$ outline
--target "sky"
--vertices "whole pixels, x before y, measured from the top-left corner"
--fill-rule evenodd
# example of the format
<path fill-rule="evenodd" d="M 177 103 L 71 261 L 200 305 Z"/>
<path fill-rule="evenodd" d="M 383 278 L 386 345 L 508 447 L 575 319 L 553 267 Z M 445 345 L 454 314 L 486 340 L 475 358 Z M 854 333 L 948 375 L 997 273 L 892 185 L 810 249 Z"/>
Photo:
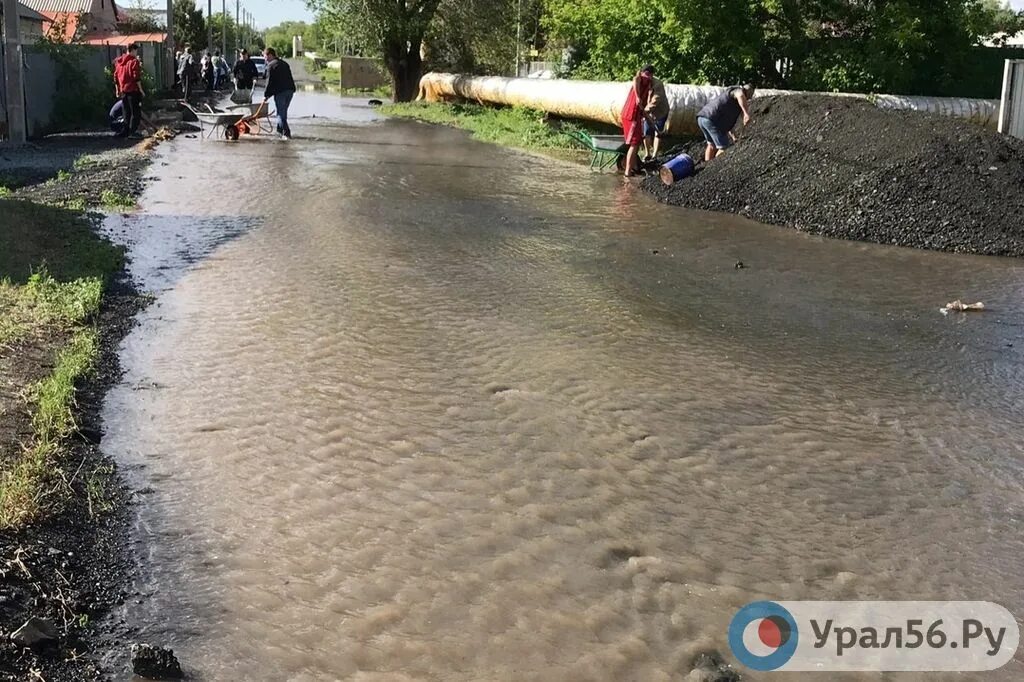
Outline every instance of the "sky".
<path fill-rule="evenodd" d="M 257 25 L 261 28 L 268 28 L 286 21 L 313 21 L 314 17 L 303 0 L 247 0 L 246 5 L 255 17 Z M 1018 2 L 1024 4 L 1024 0 L 1015 0 Z"/>
<path fill-rule="evenodd" d="M 297 21 L 313 21 L 313 15 L 307 8 L 304 0 L 242 0 L 242 4 L 251 12 L 259 28 L 268 28 L 288 20 Z M 1018 10 L 1024 10 L 1024 0 L 1009 0 L 1011 5 Z M 219 0 L 212 0 L 214 5 L 219 4 Z M 206 4 L 201 0 L 197 0 L 197 4 Z"/>
<path fill-rule="evenodd" d="M 285 21 L 313 21 L 313 15 L 307 8 L 304 0 L 241 0 L 241 5 L 251 13 L 260 29 L 272 27 Z M 219 11 L 221 0 L 212 0 L 215 13 Z M 197 5 L 206 6 L 206 0 L 197 0 Z M 234 8 L 234 0 L 227 0 L 227 4 Z"/>

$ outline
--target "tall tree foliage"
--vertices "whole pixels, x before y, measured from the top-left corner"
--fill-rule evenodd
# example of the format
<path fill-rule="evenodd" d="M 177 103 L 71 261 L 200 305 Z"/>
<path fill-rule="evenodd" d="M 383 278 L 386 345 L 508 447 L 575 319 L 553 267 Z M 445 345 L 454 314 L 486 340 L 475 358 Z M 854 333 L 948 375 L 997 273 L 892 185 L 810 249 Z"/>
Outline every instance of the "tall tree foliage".
<path fill-rule="evenodd" d="M 543 0 L 442 0 L 438 7 L 437 14 L 426 39 L 429 68 L 452 70 L 465 73 L 480 73 L 492 75 L 502 75 L 513 73 L 517 52 L 517 38 L 522 40 L 518 45 L 520 58 L 526 61 L 530 47 L 542 47 L 544 39 L 541 23 L 544 5 Z"/>
<path fill-rule="evenodd" d="M 993 0 L 546 0 L 545 24 L 552 38 L 576 49 L 579 59 L 575 74 L 581 77 L 625 79 L 649 61 L 670 79 L 682 82 L 728 83 L 752 78 L 765 85 L 823 90 L 886 91 L 914 94 L 951 94 L 979 36 L 995 26 L 1016 26 L 1017 17 Z"/>
<path fill-rule="evenodd" d="M 212 28 L 213 41 L 212 50 L 219 50 L 223 44 L 227 46 L 227 54 L 231 55 L 236 48 L 236 42 L 240 46 L 252 50 L 252 46 L 241 44 L 242 39 L 246 36 L 240 36 L 237 25 L 234 18 L 230 13 L 226 14 L 216 12 L 209 18 L 209 24 Z"/>
<path fill-rule="evenodd" d="M 1006 0 L 982 0 L 974 10 L 971 17 L 973 27 L 978 35 L 993 39 L 996 44 L 1005 43 L 1006 39 L 1024 29 L 1024 10 L 1016 12 Z"/>
<path fill-rule="evenodd" d="M 206 23 L 202 11 L 196 7 L 195 0 L 173 0 L 173 20 L 174 42 L 177 47 L 182 48 L 187 44 L 191 44 L 196 49 L 202 48 L 206 42 Z"/>
<path fill-rule="evenodd" d="M 308 0 L 310 7 L 316 11 L 321 19 L 382 58 L 392 80 L 394 101 L 410 101 L 416 96 L 423 65 L 421 49 L 441 0 Z"/>

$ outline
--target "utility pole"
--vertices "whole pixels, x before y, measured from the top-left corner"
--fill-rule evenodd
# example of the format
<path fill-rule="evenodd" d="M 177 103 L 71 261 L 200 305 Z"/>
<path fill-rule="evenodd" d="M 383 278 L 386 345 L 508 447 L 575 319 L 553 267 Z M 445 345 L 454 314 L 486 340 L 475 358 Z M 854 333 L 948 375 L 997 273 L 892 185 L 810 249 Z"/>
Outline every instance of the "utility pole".
<path fill-rule="evenodd" d="M 176 44 L 174 36 L 173 0 L 167 0 L 166 5 L 167 18 L 166 22 L 168 61 L 170 68 L 165 70 L 166 72 L 165 77 L 169 79 L 165 83 L 173 84 L 175 80 L 175 75 L 177 71 L 177 64 L 174 58 L 176 49 Z"/>
<path fill-rule="evenodd" d="M 213 35 L 212 12 L 212 0 L 207 0 L 208 7 L 207 8 L 207 43 L 206 50 L 208 54 L 213 48 Z"/>
<path fill-rule="evenodd" d="M 241 28 L 239 23 L 240 15 L 240 0 L 236 0 L 235 25 L 235 32 L 236 50 L 241 50 L 242 46 L 241 33 L 240 35 Z"/>
<path fill-rule="evenodd" d="M 228 19 L 226 4 L 226 0 L 222 0 L 222 48 L 221 53 L 223 58 L 227 59 L 227 17 Z"/>
<path fill-rule="evenodd" d="M 27 138 L 24 102 L 22 60 L 22 52 L 19 33 L 20 19 L 17 0 L 3 0 L 3 41 L 5 64 L 5 79 L 8 134 L 9 140 L 15 144 L 23 144 Z"/>
<path fill-rule="evenodd" d="M 521 55 L 522 35 L 522 0 L 517 0 L 517 15 L 516 38 L 515 72 L 514 77 L 518 78 L 520 74 Z"/>

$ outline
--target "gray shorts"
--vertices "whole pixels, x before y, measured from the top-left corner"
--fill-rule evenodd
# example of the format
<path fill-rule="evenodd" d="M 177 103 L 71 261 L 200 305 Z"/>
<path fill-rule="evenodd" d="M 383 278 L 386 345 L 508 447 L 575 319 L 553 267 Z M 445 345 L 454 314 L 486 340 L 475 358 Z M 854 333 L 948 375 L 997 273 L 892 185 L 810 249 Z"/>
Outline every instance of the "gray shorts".
<path fill-rule="evenodd" d="M 708 143 L 713 145 L 716 149 L 721 150 L 727 149 L 732 144 L 731 140 L 727 134 L 723 134 L 711 120 L 705 117 L 698 117 L 697 121 L 700 129 Z"/>

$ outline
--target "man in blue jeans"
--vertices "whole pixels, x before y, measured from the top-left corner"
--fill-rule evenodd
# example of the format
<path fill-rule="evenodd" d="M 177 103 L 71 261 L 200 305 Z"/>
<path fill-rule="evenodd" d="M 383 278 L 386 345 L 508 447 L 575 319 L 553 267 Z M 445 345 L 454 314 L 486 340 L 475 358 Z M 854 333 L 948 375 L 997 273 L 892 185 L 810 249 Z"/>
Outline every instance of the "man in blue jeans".
<path fill-rule="evenodd" d="M 749 101 L 754 95 L 755 89 L 753 85 L 748 85 L 728 87 L 724 92 L 709 101 L 698 113 L 697 123 L 707 142 L 705 161 L 710 162 L 736 141 L 732 131 L 742 113 L 744 126 L 750 123 Z"/>
<path fill-rule="evenodd" d="M 264 95 L 264 104 L 273 97 L 278 118 L 277 132 L 286 140 L 291 139 L 291 133 L 287 118 L 288 109 L 295 92 L 295 83 L 288 63 L 278 57 L 276 51 L 269 47 L 263 52 L 267 63 L 267 79 Z"/>

